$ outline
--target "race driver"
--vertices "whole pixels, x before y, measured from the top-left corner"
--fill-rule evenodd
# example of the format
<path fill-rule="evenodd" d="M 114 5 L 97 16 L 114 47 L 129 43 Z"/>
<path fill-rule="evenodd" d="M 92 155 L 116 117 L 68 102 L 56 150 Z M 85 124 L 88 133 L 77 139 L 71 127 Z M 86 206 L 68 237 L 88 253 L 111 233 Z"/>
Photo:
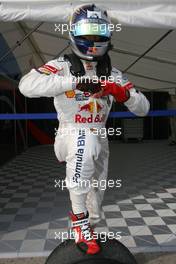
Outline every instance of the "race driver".
<path fill-rule="evenodd" d="M 101 205 L 104 193 L 100 188 L 92 186 L 91 181 L 96 179 L 99 182 L 107 178 L 108 161 L 109 153 L 107 137 L 101 137 L 101 133 L 96 133 L 105 127 L 106 121 L 113 101 L 123 104 L 133 113 L 138 116 L 146 116 L 149 110 L 149 102 L 141 92 L 137 92 L 133 86 L 122 74 L 119 70 L 111 67 L 111 61 L 107 52 L 111 49 L 111 40 L 110 21 L 106 11 L 99 8 L 93 4 L 80 6 L 76 9 L 71 18 L 70 25 L 75 25 L 70 30 L 69 35 L 71 43 L 72 54 L 67 56 L 50 61 L 37 69 L 33 69 L 21 79 L 19 86 L 21 93 L 28 97 L 54 97 L 54 104 L 59 120 L 59 128 L 55 140 L 54 148 L 56 156 L 59 161 L 66 161 L 66 183 L 69 191 L 72 208 L 71 216 L 72 226 L 75 236 L 75 242 L 80 249 L 88 254 L 97 254 L 100 250 L 100 246 L 94 235 L 93 230 L 90 226 L 90 219 L 101 219 Z"/>

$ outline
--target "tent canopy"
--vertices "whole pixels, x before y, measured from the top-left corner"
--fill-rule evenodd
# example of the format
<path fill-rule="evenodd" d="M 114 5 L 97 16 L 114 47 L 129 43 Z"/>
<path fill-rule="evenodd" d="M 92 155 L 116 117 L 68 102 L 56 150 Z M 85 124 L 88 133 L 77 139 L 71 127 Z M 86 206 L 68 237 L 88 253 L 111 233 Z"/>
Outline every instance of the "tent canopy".
<path fill-rule="evenodd" d="M 168 0 L 111 0 L 107 1 L 103 0 L 97 0 L 93 2 L 98 5 L 107 9 L 110 17 L 116 21 L 118 21 L 124 25 L 138 26 L 153 27 L 168 27 L 166 28 L 176 27 L 176 2 Z M 90 3 L 89 1 L 79 0 L 70 1 L 52 0 L 32 0 L 28 1 L 18 0 L 9 1 L 1 2 L 0 7 L 0 20 L 5 21 L 18 21 L 25 20 L 46 21 L 51 22 L 55 21 L 60 22 L 67 22 L 69 17 L 77 6 L 83 4 Z"/>

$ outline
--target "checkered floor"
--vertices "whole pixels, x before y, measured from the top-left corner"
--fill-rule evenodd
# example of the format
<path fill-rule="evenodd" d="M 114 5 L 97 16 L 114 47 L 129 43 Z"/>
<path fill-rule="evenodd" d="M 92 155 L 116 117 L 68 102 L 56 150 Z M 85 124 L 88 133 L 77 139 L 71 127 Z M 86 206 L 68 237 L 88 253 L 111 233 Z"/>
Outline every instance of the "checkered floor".
<path fill-rule="evenodd" d="M 120 241 L 130 248 L 133 252 L 148 251 L 176 251 L 176 146 L 169 147 L 166 141 L 154 141 L 156 142 L 136 143 L 126 143 L 110 142 L 110 148 L 111 152 L 109 168 L 109 178 L 114 180 L 118 179 L 122 179 L 122 187 L 107 189 L 105 195 L 105 199 L 103 203 L 103 218 L 96 228 L 96 232 L 113 232 L 114 236 L 118 231 L 122 239 Z M 53 150 L 53 146 L 40 146 L 28 149 L 26 152 L 18 156 L 0 169 L 0 256 L 23 256 L 48 255 L 56 246 L 61 241 L 60 234 L 64 232 L 67 234 L 68 220 L 67 215 L 70 208 L 70 204 L 67 190 L 62 191 L 60 188 L 55 188 L 55 180 L 64 179 L 65 169 L 65 165 L 57 162 Z"/>

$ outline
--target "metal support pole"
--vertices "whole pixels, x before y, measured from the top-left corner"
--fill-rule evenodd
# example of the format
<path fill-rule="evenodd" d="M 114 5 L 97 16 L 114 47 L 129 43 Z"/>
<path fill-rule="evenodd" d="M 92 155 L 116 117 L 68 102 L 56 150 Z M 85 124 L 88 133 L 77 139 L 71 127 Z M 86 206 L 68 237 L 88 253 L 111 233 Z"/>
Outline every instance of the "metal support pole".
<path fill-rule="evenodd" d="M 163 36 L 162 36 L 150 47 L 142 54 L 132 63 L 122 72 L 124 73 L 126 72 L 133 66 L 142 58 L 157 45 L 164 39 L 172 32 L 174 31 L 172 30 L 167 31 Z"/>
<path fill-rule="evenodd" d="M 35 27 L 20 40 L 16 42 L 17 43 L 13 45 L 0 59 L 0 63 L 11 53 L 18 47 L 21 46 L 22 43 L 34 32 L 45 22 L 41 22 L 37 24 L 36 27 Z"/>

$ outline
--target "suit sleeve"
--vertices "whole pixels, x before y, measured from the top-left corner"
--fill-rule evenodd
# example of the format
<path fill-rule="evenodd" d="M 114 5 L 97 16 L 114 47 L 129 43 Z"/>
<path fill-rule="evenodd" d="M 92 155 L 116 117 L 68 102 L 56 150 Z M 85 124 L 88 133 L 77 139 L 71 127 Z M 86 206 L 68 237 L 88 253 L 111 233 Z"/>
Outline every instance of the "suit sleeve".
<path fill-rule="evenodd" d="M 54 97 L 66 91 L 70 90 L 74 88 L 74 83 L 72 77 L 60 75 L 60 68 L 64 65 L 53 63 L 55 62 L 51 61 L 46 64 L 42 66 L 38 69 L 32 69 L 29 73 L 22 77 L 19 84 L 19 89 L 20 91 L 24 96 L 33 98 L 38 97 Z"/>
<path fill-rule="evenodd" d="M 146 116 L 148 113 L 150 108 L 150 104 L 148 100 L 144 95 L 144 94 L 140 92 L 136 92 L 135 88 L 131 88 L 133 89 L 130 89 L 130 98 L 124 104 L 129 110 L 131 112 L 138 116 Z"/>
<path fill-rule="evenodd" d="M 135 88 L 131 88 L 129 91 L 130 93 L 130 97 L 124 104 L 128 109 L 129 111 L 138 116 L 146 116 L 148 113 L 150 108 L 150 104 L 148 100 L 143 93 L 139 92 L 137 92 Z M 121 72 L 115 68 L 112 69 L 113 77 L 117 78 L 116 79 L 116 82 L 119 84 L 124 85 L 128 83 L 129 82 L 127 78 L 124 76 L 123 76 Z"/>

